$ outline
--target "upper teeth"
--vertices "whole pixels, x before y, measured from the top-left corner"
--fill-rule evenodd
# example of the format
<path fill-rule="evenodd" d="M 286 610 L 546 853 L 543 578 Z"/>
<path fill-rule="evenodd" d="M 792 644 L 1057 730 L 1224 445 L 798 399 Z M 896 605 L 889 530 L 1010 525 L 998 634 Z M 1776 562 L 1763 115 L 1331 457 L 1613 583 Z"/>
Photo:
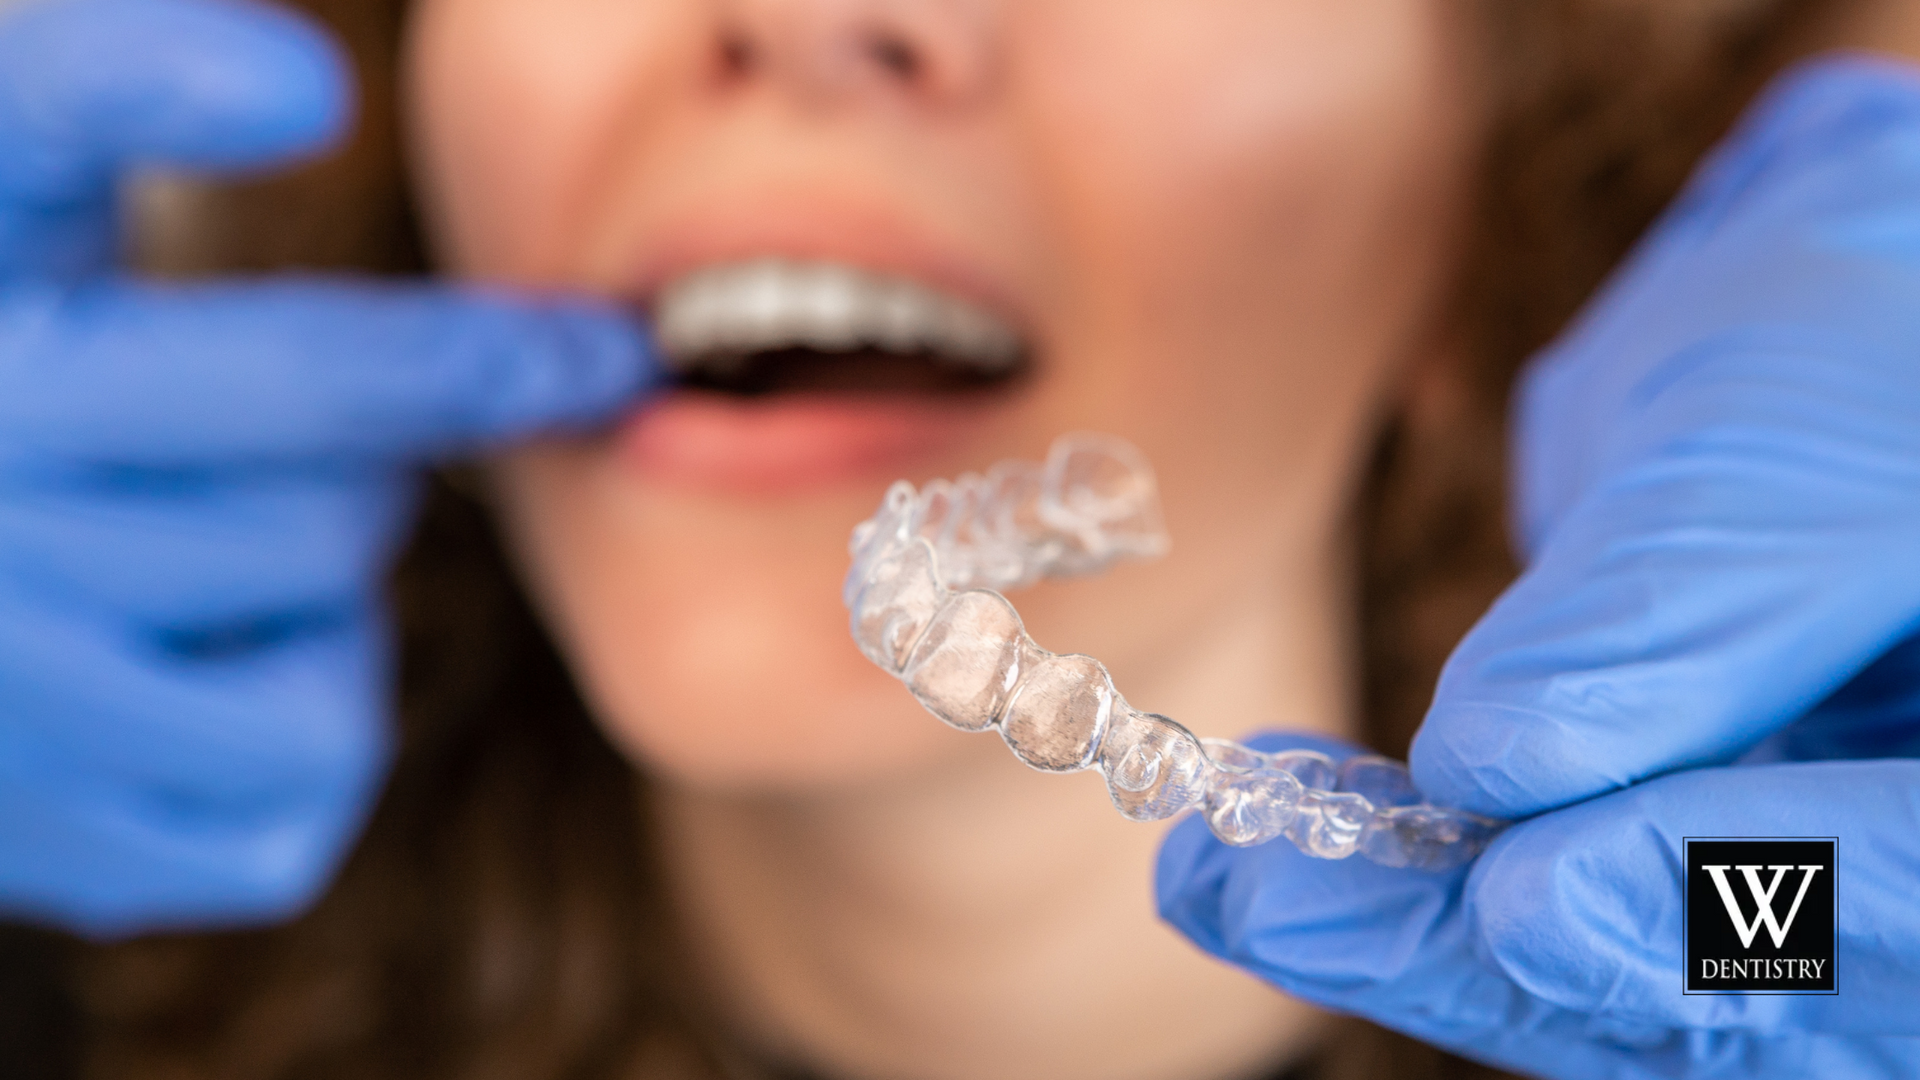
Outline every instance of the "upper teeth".
<path fill-rule="evenodd" d="M 705 268 L 685 275 L 670 283 L 659 296 L 655 314 L 659 339 L 669 360 L 682 370 L 704 360 L 725 360 L 760 351 L 794 348 L 836 352 L 873 348 L 904 353 L 922 351 L 994 372 L 1016 363 L 1022 350 L 1018 334 L 1003 321 L 970 304 L 912 281 L 838 264 L 766 258 Z"/>

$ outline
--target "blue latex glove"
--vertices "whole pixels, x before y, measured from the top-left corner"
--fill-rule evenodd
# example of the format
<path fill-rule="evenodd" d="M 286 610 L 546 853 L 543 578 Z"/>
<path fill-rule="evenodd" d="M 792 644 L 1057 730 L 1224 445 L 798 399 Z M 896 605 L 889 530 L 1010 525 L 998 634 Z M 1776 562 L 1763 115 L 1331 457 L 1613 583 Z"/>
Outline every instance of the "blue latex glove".
<path fill-rule="evenodd" d="M 545 428 L 606 419 L 655 377 L 639 330 L 612 309 L 425 287 L 303 277 L 161 288 L 114 275 L 114 187 L 130 163 L 209 169 L 268 166 L 325 147 L 348 123 L 351 93 L 343 61 L 319 31 L 287 13 L 237 0 L 69 0 L 16 7 L 0 16 L 0 912 L 54 920 L 93 933 L 284 915 L 316 895 L 369 809 L 388 757 L 389 663 L 379 581 L 407 527 L 417 463 Z"/>
<path fill-rule="evenodd" d="M 1891 63 L 1849 59 L 1803 67 L 1767 95 L 1576 327 L 1529 372 L 1518 429 L 1520 531 L 1531 565 L 1452 657 L 1411 759 L 1417 783 L 1434 800 L 1522 821 L 1470 868 L 1437 875 L 1308 860 L 1281 844 L 1233 852 L 1188 821 L 1163 849 L 1158 885 L 1164 914 L 1206 948 L 1303 996 L 1507 1067 L 1553 1077 L 1920 1077 L 1920 640 L 1920 218 L 1920 75 Z M 1838 836 L 1836 996 L 1682 996 L 1682 839 L 1687 836 Z"/>

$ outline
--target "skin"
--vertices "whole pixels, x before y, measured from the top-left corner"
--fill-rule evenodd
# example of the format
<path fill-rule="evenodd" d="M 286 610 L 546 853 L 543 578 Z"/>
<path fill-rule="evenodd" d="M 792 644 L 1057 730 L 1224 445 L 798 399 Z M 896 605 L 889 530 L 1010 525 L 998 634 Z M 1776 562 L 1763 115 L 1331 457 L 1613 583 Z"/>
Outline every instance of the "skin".
<path fill-rule="evenodd" d="M 1817 48 L 1862 49 L 1905 60 L 1920 59 L 1920 8 L 1905 0 L 1864 0 L 1859 3 L 1843 6 L 1828 25 L 1817 28 L 1812 44 Z"/>
<path fill-rule="evenodd" d="M 643 304 L 686 221 L 734 232 L 731 251 L 861 257 L 846 245 L 899 254 L 1022 326 L 1039 362 L 1019 390 L 970 413 L 950 440 L 802 483 L 761 487 L 648 465 L 621 432 L 520 449 L 498 468 L 500 504 L 525 572 L 608 735 L 651 776 L 667 866 L 716 1005 L 758 1051 L 845 1077 L 1200 1078 L 1257 1074 L 1309 1046 L 1322 1020 L 1306 1007 L 1200 956 L 1154 919 L 1148 873 L 1162 829 L 1121 820 L 1092 774 L 1062 779 L 1025 771 L 996 739 L 947 731 L 852 648 L 838 596 L 847 533 L 893 479 L 950 476 L 1011 456 L 1037 457 L 1058 432 L 1086 428 L 1125 435 L 1156 463 L 1176 553 L 1090 581 L 1039 586 L 1014 598 L 1038 642 L 1101 657 L 1131 701 L 1216 736 L 1277 724 L 1348 735 L 1354 728 L 1345 506 L 1379 415 L 1436 346 L 1478 117 L 1443 0 L 898 0 L 424 0 L 412 31 L 409 94 L 433 229 L 451 267 L 475 279 L 598 293 Z M 876 10 L 926 59 L 925 76 L 904 82 L 845 45 Z M 721 32 L 750 41 L 758 63 L 743 74 L 718 71 Z M 810 236 L 806 222 L 825 218 L 847 227 Z"/>

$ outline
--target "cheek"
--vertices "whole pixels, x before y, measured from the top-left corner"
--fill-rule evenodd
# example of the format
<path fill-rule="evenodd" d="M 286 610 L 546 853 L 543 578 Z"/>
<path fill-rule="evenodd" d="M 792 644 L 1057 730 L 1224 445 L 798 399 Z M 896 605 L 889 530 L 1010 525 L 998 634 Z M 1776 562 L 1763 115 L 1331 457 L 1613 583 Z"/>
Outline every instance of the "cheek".
<path fill-rule="evenodd" d="M 1184 356 L 1189 364 L 1244 367 L 1235 374 L 1258 375 L 1249 354 L 1381 354 L 1442 276 L 1466 170 L 1464 112 L 1439 18 L 1415 0 L 1355 0 L 1351 3 L 1221 3 L 1217 19 L 1040 25 L 1027 39 L 1056 55 L 1052 64 L 1028 60 L 1036 82 L 1028 153 L 1050 193 L 1047 218 L 1059 234 L 1055 247 L 1075 252 L 1073 303 L 1090 315 L 1126 325 L 1128 331 L 1228 347 L 1220 356 Z"/>
<path fill-rule="evenodd" d="M 630 476 L 611 476 L 604 454 L 580 447 L 549 445 L 518 450 L 497 470 L 507 527 L 530 582 L 602 726 L 630 755 L 667 775 L 706 787 L 799 788 L 877 778 L 957 753 L 978 753 L 980 743 L 931 721 L 895 680 L 870 664 L 852 645 L 838 587 L 847 566 L 844 525 L 871 512 L 838 505 L 784 514 L 671 491 L 637 490 Z"/>
<path fill-rule="evenodd" d="M 1409 355 L 1428 344 L 1449 288 L 1472 145 L 1471 116 L 1439 7 L 1421 0 L 1358 0 L 1341 4 L 1278 1 L 1212 4 L 1213 19 L 1155 19 L 1048 21 L 1039 5 L 1023 40 L 1033 49 L 1021 66 L 1036 83 L 1026 120 L 1028 155 L 1044 188 L 1053 249 L 1071 252 L 1072 265 L 1059 275 L 1074 334 L 1062 341 L 1061 378 L 1075 384 L 1061 396 L 1119 414 L 1155 457 L 1183 550 L 1238 537 L 1241 554 L 1289 530 L 1286 519 L 1331 524 L 1380 404 Z"/>
<path fill-rule="evenodd" d="M 1470 133 L 1450 27 L 1431 0 L 1356 0 L 1332 6 L 1310 0 L 1225 0 L 1208 6 L 1208 19 L 1182 19 L 1171 5 L 1159 19 L 1046 18 L 1043 4 L 1013 38 L 1021 44 L 1026 158 L 1052 193 L 1048 214 L 1066 248 L 1117 255 L 1105 265 L 1154 283 L 1151 292 L 1119 298 L 1152 300 L 1198 269 L 1207 285 L 1248 281 L 1233 299 L 1282 299 L 1262 285 L 1280 279 L 1309 294 L 1326 294 L 1352 283 L 1326 274 L 1390 250 L 1404 256 L 1431 230 L 1407 233 L 1408 219 L 1455 207 Z"/>

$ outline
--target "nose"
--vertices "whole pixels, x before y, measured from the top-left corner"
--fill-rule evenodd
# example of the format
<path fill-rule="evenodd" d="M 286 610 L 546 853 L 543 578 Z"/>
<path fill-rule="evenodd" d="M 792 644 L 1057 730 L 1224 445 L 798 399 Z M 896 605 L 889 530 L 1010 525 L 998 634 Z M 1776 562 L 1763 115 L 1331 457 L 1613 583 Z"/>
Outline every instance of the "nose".
<path fill-rule="evenodd" d="M 724 78 L 737 82 L 762 81 L 775 84 L 811 105 L 831 105 L 877 99 L 938 108 L 966 103 L 985 93 L 994 77 L 994 29 L 988 0 L 719 0 L 717 52 Z"/>

